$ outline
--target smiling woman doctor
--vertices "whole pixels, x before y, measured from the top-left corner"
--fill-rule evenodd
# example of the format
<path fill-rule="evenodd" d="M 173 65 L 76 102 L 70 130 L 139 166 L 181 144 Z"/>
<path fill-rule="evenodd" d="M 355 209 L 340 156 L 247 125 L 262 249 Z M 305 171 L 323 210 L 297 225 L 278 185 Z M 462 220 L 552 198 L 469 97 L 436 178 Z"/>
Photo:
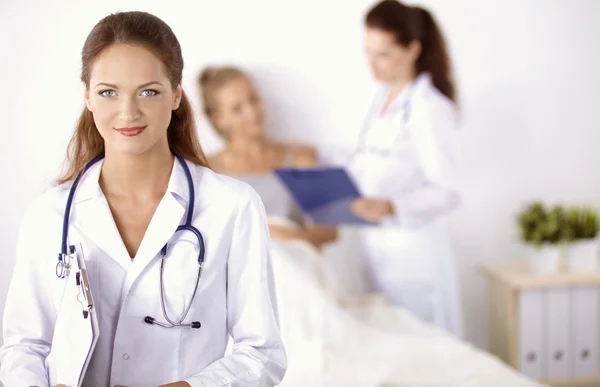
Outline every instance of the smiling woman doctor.
<path fill-rule="evenodd" d="M 452 174 L 452 156 L 456 125 L 453 84 L 450 79 L 449 61 L 442 36 L 429 12 L 421 8 L 407 6 L 395 0 L 385 0 L 375 5 L 367 14 L 365 39 L 367 55 L 374 77 L 384 85 L 375 99 L 366 120 L 357 151 L 349 164 L 349 170 L 354 176 L 365 198 L 351 203 L 353 212 L 367 220 L 381 224 L 377 227 L 365 227 L 362 233 L 368 272 L 374 289 L 384 294 L 390 302 L 403 306 L 422 319 L 435 324 L 457 336 L 462 338 L 462 315 L 452 251 L 444 220 L 445 216 L 459 205 L 459 196 Z"/>
<path fill-rule="evenodd" d="M 286 356 L 281 343 L 270 259 L 270 244 L 265 211 L 258 195 L 246 184 L 210 171 L 197 138 L 192 109 L 181 87 L 183 61 L 178 39 L 163 21 L 148 13 L 128 12 L 109 15 L 94 27 L 82 48 L 82 80 L 85 86 L 85 106 L 70 144 L 68 168 L 56 187 L 37 199 L 28 210 L 20 230 L 15 268 L 4 313 L 4 344 L 0 351 L 0 377 L 5 387 L 28 386 L 48 386 L 48 377 L 61 357 L 48 359 L 64 280 L 57 277 L 55 269 L 63 235 L 63 217 L 67 216 L 68 243 L 82 246 L 97 307 L 100 334 L 83 386 L 273 386 L 279 384 L 286 370 Z M 233 340 L 233 354 L 225 356 L 229 333 Z M 199 256 L 204 256 L 203 269 L 198 284 Z M 88 166 L 79 181 L 75 177 Z M 70 217 L 65 204 L 71 202 Z M 186 231 L 177 229 L 185 223 Z"/>

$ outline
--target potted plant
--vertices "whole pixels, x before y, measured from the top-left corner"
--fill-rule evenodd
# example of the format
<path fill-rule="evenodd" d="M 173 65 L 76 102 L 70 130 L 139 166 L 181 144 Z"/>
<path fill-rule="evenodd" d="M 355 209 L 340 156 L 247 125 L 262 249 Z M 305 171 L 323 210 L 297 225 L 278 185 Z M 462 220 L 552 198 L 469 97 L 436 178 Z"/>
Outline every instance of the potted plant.
<path fill-rule="evenodd" d="M 575 272 L 595 271 L 597 267 L 598 261 L 599 242 L 598 235 L 600 226 L 597 213 L 592 208 L 584 206 L 570 206 L 566 212 L 565 217 L 565 224 L 564 235 L 567 242 L 565 254 L 569 269 Z"/>
<path fill-rule="evenodd" d="M 543 203 L 539 201 L 532 202 L 518 214 L 518 222 L 520 230 L 520 235 L 522 242 L 530 248 L 530 264 L 532 272 L 539 274 L 555 273 L 558 269 L 560 264 L 560 244 L 563 238 L 564 209 L 560 206 L 556 206 L 550 209 L 546 208 Z"/>

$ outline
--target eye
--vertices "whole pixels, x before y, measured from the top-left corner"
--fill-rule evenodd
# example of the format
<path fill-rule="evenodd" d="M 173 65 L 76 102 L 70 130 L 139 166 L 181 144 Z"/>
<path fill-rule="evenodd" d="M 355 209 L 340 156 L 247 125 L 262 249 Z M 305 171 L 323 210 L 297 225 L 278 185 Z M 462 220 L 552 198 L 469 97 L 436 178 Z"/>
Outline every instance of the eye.
<path fill-rule="evenodd" d="M 102 90 L 104 91 L 100 91 L 98 94 L 104 97 L 113 97 L 115 95 L 115 91 L 113 90 Z"/>
<path fill-rule="evenodd" d="M 156 90 L 150 89 L 145 89 L 147 90 L 143 90 L 141 94 L 143 95 L 141 96 L 149 97 L 154 96 L 159 94 L 160 93 Z"/>

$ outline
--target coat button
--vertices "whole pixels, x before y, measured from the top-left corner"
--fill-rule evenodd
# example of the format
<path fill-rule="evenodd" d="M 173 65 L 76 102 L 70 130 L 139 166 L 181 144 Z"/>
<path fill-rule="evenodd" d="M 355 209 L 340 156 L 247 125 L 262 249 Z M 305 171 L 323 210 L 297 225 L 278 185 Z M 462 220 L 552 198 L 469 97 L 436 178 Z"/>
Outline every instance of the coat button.
<path fill-rule="evenodd" d="M 127 360 L 131 357 L 126 353 L 124 354 L 123 354 L 122 358 L 125 360 Z"/>

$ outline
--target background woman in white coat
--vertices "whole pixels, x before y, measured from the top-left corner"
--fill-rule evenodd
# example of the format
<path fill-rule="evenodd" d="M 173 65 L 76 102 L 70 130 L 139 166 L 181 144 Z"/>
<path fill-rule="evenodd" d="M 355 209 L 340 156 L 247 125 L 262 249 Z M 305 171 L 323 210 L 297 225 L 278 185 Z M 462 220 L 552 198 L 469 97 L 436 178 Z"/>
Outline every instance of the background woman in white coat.
<path fill-rule="evenodd" d="M 83 386 L 272 386 L 280 383 L 286 370 L 286 357 L 280 338 L 276 300 L 274 296 L 269 237 L 264 207 L 255 191 L 245 183 L 211 172 L 198 141 L 192 109 L 181 87 L 183 64 L 180 46 L 171 29 L 159 18 L 143 12 L 125 12 L 107 16 L 93 28 L 82 49 L 82 75 L 86 105 L 70 143 L 67 169 L 58 186 L 36 200 L 28 210 L 20 231 L 14 275 L 9 289 L 4 318 L 4 344 L 0 351 L 0 377 L 5 387 L 42 386 L 65 383 L 54 378 L 55 368 L 63 359 L 51 352 L 60 297 L 66 283 L 55 274 L 67 197 L 75 176 L 92 160 L 102 158 L 85 171 L 74 192 L 68 227 L 69 244 L 81 244 L 87 264 L 101 332 Z M 194 297 L 194 284 L 198 274 L 198 253 L 203 250 L 192 233 L 175 231 L 187 219 L 203 235 L 205 256 L 202 274 Z M 229 334 L 234 342 L 232 355 L 224 356 Z M 168 247 L 164 262 L 164 280 L 160 277 L 163 246 Z M 190 303 L 188 315 L 179 326 L 179 318 Z"/>
<path fill-rule="evenodd" d="M 444 219 L 459 203 L 459 196 L 452 176 L 453 152 L 452 144 L 456 130 L 455 92 L 450 76 L 449 60 L 441 33 L 429 12 L 419 7 L 411 7 L 394 0 L 386 0 L 375 5 L 366 16 L 365 45 L 369 63 L 375 78 L 383 84 L 381 90 L 374 100 L 359 141 L 358 148 L 349 167 L 365 197 L 352 203 L 352 211 L 363 218 L 381 224 L 377 227 L 365 228 L 363 234 L 368 273 L 375 290 L 382 292 L 390 301 L 406 308 L 424 320 L 438 325 L 457 336 L 462 336 L 462 313 L 453 255 Z"/>

